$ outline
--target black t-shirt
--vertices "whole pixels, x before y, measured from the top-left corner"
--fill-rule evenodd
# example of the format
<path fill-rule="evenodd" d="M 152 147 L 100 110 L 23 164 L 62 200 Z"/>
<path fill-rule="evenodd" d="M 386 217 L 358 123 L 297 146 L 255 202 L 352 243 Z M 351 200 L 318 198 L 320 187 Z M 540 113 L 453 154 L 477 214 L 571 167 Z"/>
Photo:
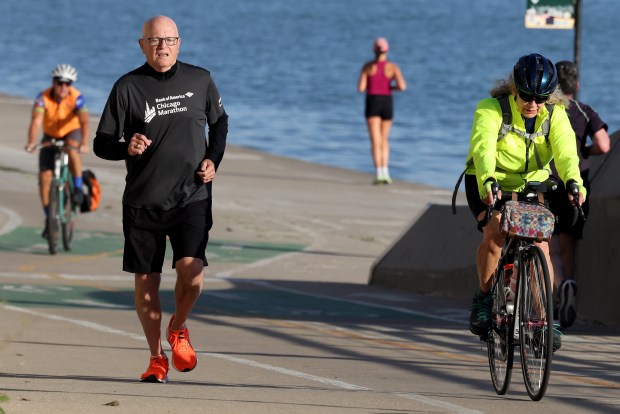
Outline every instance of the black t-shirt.
<path fill-rule="evenodd" d="M 588 155 L 585 151 L 588 136 L 592 137 L 596 132 L 602 128 L 608 131 L 608 125 L 602 121 L 597 112 L 587 104 L 572 99 L 567 111 L 571 125 L 576 135 L 578 151 L 580 162 L 580 170 L 585 171 L 589 170 L 589 164 Z"/>
<path fill-rule="evenodd" d="M 121 77 L 114 85 L 104 109 L 97 131 L 94 146 L 95 154 L 104 159 L 125 159 L 127 172 L 123 203 L 134 207 L 166 210 L 186 205 L 192 202 L 209 198 L 211 194 L 211 183 L 205 185 L 197 180 L 195 173 L 201 162 L 206 158 L 212 159 L 217 167 L 224 154 L 227 129 L 227 117 L 216 87 L 208 70 L 178 61 L 170 71 L 163 73 L 157 72 L 147 64 Z M 134 133 L 143 134 L 153 142 L 141 156 L 128 156 L 127 145 Z M 209 140 L 204 131 L 209 124 Z"/>

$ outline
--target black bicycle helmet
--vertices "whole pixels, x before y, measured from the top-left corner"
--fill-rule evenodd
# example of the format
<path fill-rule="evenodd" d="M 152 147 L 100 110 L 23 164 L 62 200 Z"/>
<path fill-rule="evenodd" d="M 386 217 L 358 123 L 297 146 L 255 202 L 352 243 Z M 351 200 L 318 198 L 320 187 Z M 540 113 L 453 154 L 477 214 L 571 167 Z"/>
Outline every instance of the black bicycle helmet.
<path fill-rule="evenodd" d="M 516 87 L 520 90 L 526 93 L 537 97 L 550 95 L 555 89 L 558 82 L 556 69 L 553 63 L 548 59 L 541 55 L 536 53 L 532 53 L 521 57 L 514 67 L 513 74 Z"/>

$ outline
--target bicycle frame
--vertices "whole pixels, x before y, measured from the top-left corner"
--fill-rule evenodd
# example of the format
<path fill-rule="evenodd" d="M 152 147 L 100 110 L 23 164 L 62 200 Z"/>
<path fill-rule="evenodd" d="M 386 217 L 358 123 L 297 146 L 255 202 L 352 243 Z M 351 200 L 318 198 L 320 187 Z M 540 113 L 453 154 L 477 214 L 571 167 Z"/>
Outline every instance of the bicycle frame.
<path fill-rule="evenodd" d="M 56 254 L 60 230 L 62 230 L 63 245 L 66 250 L 70 250 L 73 236 L 73 221 L 76 215 L 75 209 L 71 201 L 71 196 L 73 193 L 73 182 L 70 176 L 69 169 L 69 158 L 64 141 L 52 139 L 47 143 L 41 146 L 52 146 L 54 153 L 54 162 L 53 177 L 50 186 L 50 191 L 47 222 L 48 234 L 48 245 L 50 254 Z"/>
<path fill-rule="evenodd" d="M 64 206 L 62 197 L 63 195 L 64 186 L 68 185 L 70 189 L 71 193 L 73 193 L 73 183 L 69 176 L 70 176 L 69 171 L 68 154 L 64 151 L 60 150 L 64 147 L 57 146 L 56 149 L 55 154 L 54 173 L 53 178 L 58 184 L 58 191 L 60 196 L 59 210 L 61 219 L 66 223 L 66 219 L 64 214 Z"/>
<path fill-rule="evenodd" d="M 492 282 L 491 291 L 493 295 L 492 316 L 492 326 L 487 342 L 489 365 L 493 384 L 497 393 L 501 395 L 507 393 L 512 373 L 515 346 L 519 346 L 520 359 L 524 381 L 528 394 L 532 400 L 537 401 L 541 399 L 546 391 L 551 369 L 553 333 L 552 324 L 552 290 L 546 258 L 533 239 L 516 236 L 507 236 L 500 257 Z M 510 304 L 509 281 L 505 273 L 508 268 L 516 273 L 516 287 Z"/>

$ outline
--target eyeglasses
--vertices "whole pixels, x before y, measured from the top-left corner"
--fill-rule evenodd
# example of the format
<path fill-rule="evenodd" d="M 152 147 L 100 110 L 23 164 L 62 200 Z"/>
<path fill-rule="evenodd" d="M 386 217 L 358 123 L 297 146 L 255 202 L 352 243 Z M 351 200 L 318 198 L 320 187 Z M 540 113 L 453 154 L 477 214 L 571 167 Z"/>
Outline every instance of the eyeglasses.
<path fill-rule="evenodd" d="M 166 45 L 171 46 L 173 46 L 177 44 L 180 37 L 150 37 L 146 39 L 148 42 L 150 46 L 158 46 L 163 42 L 165 41 Z"/>
<path fill-rule="evenodd" d="M 64 86 L 62 85 L 71 86 L 72 82 L 72 81 L 61 80 L 59 79 L 55 79 L 54 82 L 59 86 Z"/>
<path fill-rule="evenodd" d="M 519 97 L 525 102 L 528 103 L 534 101 L 536 102 L 534 103 L 540 104 L 545 103 L 549 98 L 549 96 L 535 96 L 531 95 L 519 90 L 518 93 Z"/>

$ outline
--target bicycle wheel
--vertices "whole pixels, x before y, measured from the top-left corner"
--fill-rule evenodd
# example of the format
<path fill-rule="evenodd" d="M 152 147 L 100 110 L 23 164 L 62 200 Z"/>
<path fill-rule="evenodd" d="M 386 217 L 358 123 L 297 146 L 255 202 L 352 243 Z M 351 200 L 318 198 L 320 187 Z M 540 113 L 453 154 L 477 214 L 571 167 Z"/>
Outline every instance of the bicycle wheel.
<path fill-rule="evenodd" d="M 60 228 L 59 195 L 59 189 L 58 182 L 55 178 L 51 184 L 50 189 L 47 222 L 47 237 L 49 253 L 52 254 L 56 254 L 58 245 Z"/>
<path fill-rule="evenodd" d="M 73 237 L 74 228 L 73 213 L 71 197 L 71 190 L 69 185 L 66 182 L 61 193 L 61 199 L 59 205 L 62 205 L 61 224 L 62 230 L 62 234 L 63 246 L 66 251 L 70 251 Z"/>
<path fill-rule="evenodd" d="M 549 380 L 552 360 L 553 328 L 552 288 L 550 280 L 547 262 L 541 249 L 536 246 L 532 246 L 523 252 L 521 270 L 519 281 L 519 307 L 520 329 L 520 347 L 522 371 L 524 380 L 528 394 L 532 400 L 537 401 L 544 396 Z"/>
<path fill-rule="evenodd" d="M 509 387 L 513 368 L 514 350 L 511 321 L 512 315 L 508 312 L 506 304 L 507 300 L 504 279 L 504 267 L 500 265 L 497 270 L 491 292 L 493 296 L 493 304 L 491 313 L 492 317 L 492 328 L 490 337 L 487 341 L 488 357 L 490 371 L 493 385 L 497 394 L 504 395 L 507 391 Z"/>

